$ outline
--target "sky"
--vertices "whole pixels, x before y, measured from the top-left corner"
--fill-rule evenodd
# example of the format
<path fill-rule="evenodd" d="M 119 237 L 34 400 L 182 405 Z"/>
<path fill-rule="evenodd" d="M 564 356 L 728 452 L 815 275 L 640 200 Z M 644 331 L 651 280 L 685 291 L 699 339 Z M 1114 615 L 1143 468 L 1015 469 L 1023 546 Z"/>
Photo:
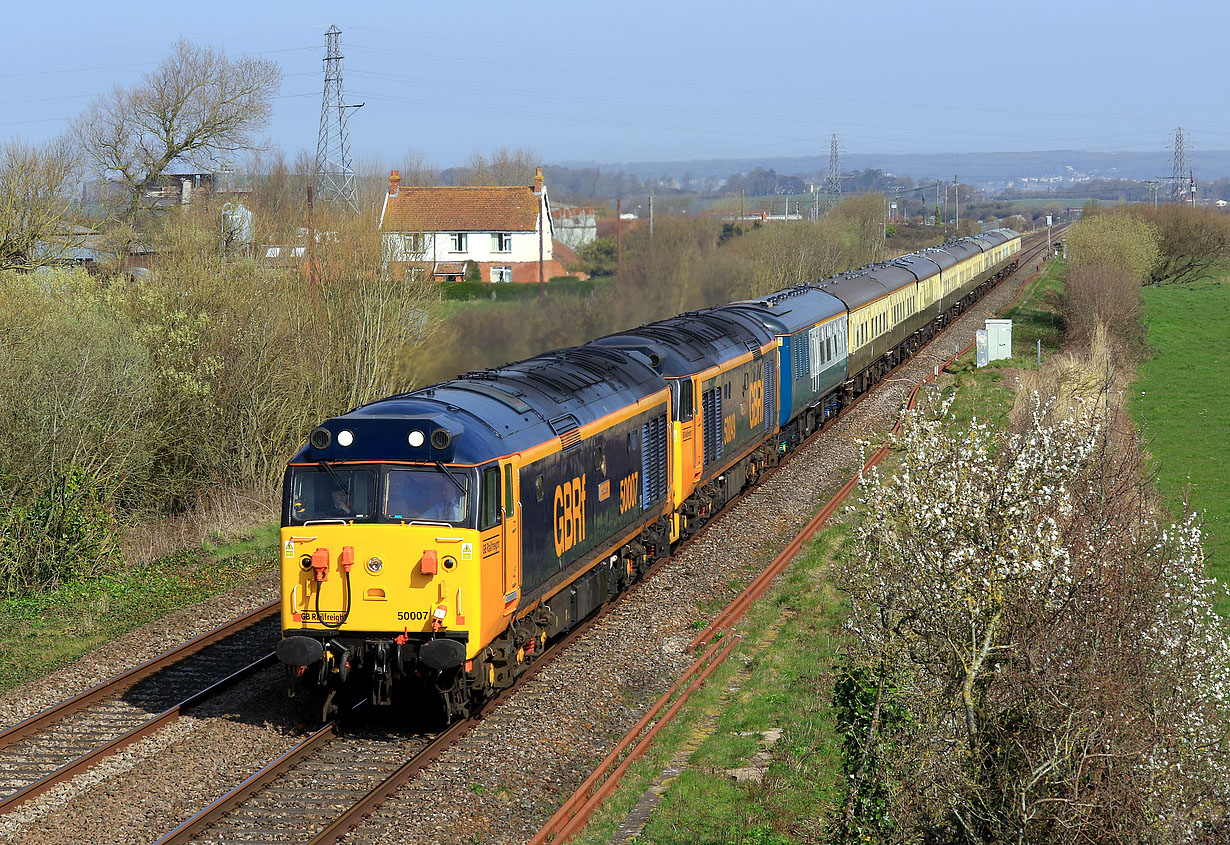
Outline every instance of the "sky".
<path fill-rule="evenodd" d="M 1189 149 L 1230 149 L 1227 71 L 1230 67 L 1230 3 L 1181 1 L 1071 0 L 1067 3 L 727 0 L 540 3 L 315 2 L 101 3 L 94 1 L 8 4 L 6 49 L 0 53 L 0 135 L 37 141 L 64 131 L 92 98 L 116 85 L 136 86 L 179 36 L 237 55 L 275 59 L 286 74 L 266 136 L 292 160 L 300 149 L 315 152 L 323 84 L 324 31 L 333 23 L 341 29 L 346 100 L 365 103 L 349 120 L 355 161 L 396 165 L 416 157 L 443 169 L 502 147 L 530 149 L 546 163 L 578 161 L 618 162 L 826 155 L 833 132 L 846 152 L 885 153 L 1045 150 L 1166 151 L 1176 126 L 1184 126 Z"/>

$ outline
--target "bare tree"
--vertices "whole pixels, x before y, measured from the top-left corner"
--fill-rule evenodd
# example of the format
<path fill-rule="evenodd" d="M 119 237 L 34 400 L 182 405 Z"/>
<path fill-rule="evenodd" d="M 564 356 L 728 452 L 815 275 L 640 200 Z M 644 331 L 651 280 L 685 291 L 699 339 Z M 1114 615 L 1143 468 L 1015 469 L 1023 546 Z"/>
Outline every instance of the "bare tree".
<path fill-rule="evenodd" d="M 0 146 L 0 268 L 29 270 L 57 261 L 75 241 L 66 226 L 74 202 L 69 192 L 77 172 L 76 161 L 69 143 L 62 137 L 38 146 L 14 139 Z"/>
<path fill-rule="evenodd" d="M 466 162 L 467 174 L 466 183 L 475 186 L 506 185 L 527 185 L 533 183 L 536 167 L 541 164 L 541 159 L 533 150 L 526 148 L 511 150 L 507 147 L 500 147 L 493 151 L 489 160 L 479 152 L 475 152 Z"/>
<path fill-rule="evenodd" d="M 133 89 L 118 87 L 94 100 L 74 126 L 84 153 L 104 177 L 117 180 L 124 188 L 126 217 L 133 217 L 141 208 L 145 186 L 162 175 L 175 160 L 199 163 L 217 160 L 257 146 L 255 133 L 267 126 L 272 110 L 272 101 L 280 87 L 282 72 L 275 62 L 250 58 L 231 60 L 219 51 L 180 39 L 167 57 Z"/>
<path fill-rule="evenodd" d="M 402 163 L 400 167 L 401 184 L 408 186 L 436 186 L 442 184 L 440 169 L 428 163 L 423 154 L 413 149 L 408 149 L 402 158 Z"/>
<path fill-rule="evenodd" d="M 1148 222 L 1156 230 L 1160 259 L 1154 266 L 1148 282 L 1153 284 L 1194 282 L 1210 276 L 1230 255 L 1230 222 L 1221 212 L 1182 206 L 1169 205 L 1152 210 L 1146 206 L 1132 209 L 1134 214 Z"/>

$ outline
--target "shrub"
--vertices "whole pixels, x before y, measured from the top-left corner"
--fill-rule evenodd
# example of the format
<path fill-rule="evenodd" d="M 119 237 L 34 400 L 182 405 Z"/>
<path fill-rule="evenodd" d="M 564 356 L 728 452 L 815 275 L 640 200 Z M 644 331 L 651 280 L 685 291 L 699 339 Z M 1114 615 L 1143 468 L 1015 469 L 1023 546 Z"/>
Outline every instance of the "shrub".
<path fill-rule="evenodd" d="M 1075 225 L 1067 235 L 1069 257 L 1066 271 L 1063 310 L 1068 341 L 1079 349 L 1087 347 L 1098 324 L 1105 326 L 1118 346 L 1127 352 L 1139 353 L 1143 348 L 1143 328 L 1140 320 L 1143 308 L 1141 287 L 1151 276 L 1161 260 L 1155 230 L 1149 223 L 1125 213 L 1097 214 Z"/>
<path fill-rule="evenodd" d="M 835 820 L 835 841 L 908 841 L 979 843 L 1133 841 L 1176 843 L 1224 841 L 1230 780 L 1230 638 L 1212 606 L 1219 589 L 1205 574 L 1199 527 L 1193 517 L 1172 525 L 1152 494 L 1135 430 L 1101 407 L 1076 402 L 1062 415 L 1035 400 L 1033 422 L 1013 436 L 976 422 L 954 434 L 945 419 L 910 414 L 899 439 L 900 467 L 892 479 L 872 473 L 863 484 L 864 517 L 835 579 L 850 597 L 848 681 L 837 689 L 845 741 L 848 798 Z"/>
<path fill-rule="evenodd" d="M 0 592 L 10 597 L 34 590 L 50 588 L 101 571 L 119 560 L 118 548 L 114 538 L 114 521 L 97 486 L 86 472 L 74 469 L 64 474 L 51 477 L 28 503 L 9 502 L 0 515 Z"/>

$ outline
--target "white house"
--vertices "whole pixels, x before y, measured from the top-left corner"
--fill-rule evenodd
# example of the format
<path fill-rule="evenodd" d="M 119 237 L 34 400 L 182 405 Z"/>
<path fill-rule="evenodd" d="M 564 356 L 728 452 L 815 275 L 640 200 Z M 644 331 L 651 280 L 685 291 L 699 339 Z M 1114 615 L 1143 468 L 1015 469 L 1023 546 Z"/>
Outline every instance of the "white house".
<path fill-rule="evenodd" d="M 462 280 L 467 262 L 476 262 L 483 282 L 540 282 L 568 272 L 557 258 L 550 205 L 541 170 L 537 169 L 534 186 L 428 187 L 401 186 L 398 170 L 392 171 L 382 211 L 380 226 L 391 273 L 400 274 L 408 270 L 426 272 L 439 281 Z"/>

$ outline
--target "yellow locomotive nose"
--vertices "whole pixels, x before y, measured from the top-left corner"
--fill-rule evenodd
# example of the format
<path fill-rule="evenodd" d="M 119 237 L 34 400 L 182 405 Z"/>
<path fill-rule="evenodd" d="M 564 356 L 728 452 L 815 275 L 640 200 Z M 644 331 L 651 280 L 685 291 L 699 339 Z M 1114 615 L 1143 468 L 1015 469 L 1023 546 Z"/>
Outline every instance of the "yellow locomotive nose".
<path fill-rule="evenodd" d="M 286 636 L 322 635 L 402 638 L 403 644 L 415 636 L 458 631 L 479 621 L 481 561 L 476 553 L 479 542 L 477 531 L 437 525 L 352 524 L 311 526 L 310 534 L 301 527 L 283 528 L 282 621 Z"/>

